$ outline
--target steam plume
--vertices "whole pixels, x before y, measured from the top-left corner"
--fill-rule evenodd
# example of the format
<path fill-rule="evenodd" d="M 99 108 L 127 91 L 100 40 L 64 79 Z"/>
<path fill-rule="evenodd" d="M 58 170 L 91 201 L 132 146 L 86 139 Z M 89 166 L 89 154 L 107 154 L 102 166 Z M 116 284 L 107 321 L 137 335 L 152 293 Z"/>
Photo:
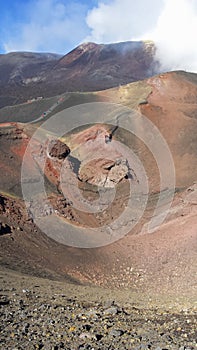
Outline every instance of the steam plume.
<path fill-rule="evenodd" d="M 139 0 L 136 2 L 129 0 L 114 0 L 107 4 L 102 2 L 88 13 L 86 21 L 91 30 L 91 34 L 85 40 L 107 43 L 129 40 L 152 40 L 156 43 L 157 49 L 157 57 L 160 61 L 163 69 L 168 70 L 180 69 L 197 72 L 197 41 L 196 37 L 197 29 L 197 1 L 195 0 Z"/>

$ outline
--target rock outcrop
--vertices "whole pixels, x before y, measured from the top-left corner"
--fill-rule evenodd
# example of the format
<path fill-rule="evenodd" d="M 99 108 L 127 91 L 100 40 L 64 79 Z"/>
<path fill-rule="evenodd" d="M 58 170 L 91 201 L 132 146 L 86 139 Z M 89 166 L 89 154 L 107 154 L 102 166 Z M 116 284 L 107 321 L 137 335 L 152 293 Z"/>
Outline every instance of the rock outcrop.
<path fill-rule="evenodd" d="M 66 144 L 59 140 L 52 140 L 49 145 L 49 154 L 50 156 L 55 158 L 62 159 L 66 158 L 69 153 L 70 153 L 70 149 L 69 148 Z"/>
<path fill-rule="evenodd" d="M 81 167 L 80 167 L 78 176 L 80 180 L 84 182 L 101 187 L 115 187 L 115 185 L 128 176 L 129 172 L 129 169 L 127 164 L 127 160 L 123 159 L 117 159 L 113 161 L 112 160 L 102 159 L 97 159 L 99 160 L 95 160 L 91 161 L 87 164 Z"/>

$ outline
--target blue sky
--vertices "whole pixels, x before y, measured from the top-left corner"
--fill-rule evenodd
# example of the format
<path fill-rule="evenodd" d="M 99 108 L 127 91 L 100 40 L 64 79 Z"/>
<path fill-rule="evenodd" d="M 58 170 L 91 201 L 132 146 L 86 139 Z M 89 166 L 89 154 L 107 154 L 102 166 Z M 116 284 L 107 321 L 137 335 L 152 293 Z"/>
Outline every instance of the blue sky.
<path fill-rule="evenodd" d="M 25 50 L 30 51 L 46 51 L 64 53 L 70 50 L 85 38 L 91 32 L 86 22 L 87 12 L 99 3 L 95 0 L 74 1 L 72 0 L 0 0 L 0 52 L 15 51 L 21 51 Z"/>
<path fill-rule="evenodd" d="M 137 0 L 97 0 L 85 0 L 81 1 L 77 0 L 0 0 L 0 52 L 21 51 L 28 51 L 65 53 L 72 49 L 80 43 L 86 41 L 94 41 L 100 43 L 123 41 L 132 40 L 139 37 L 151 27 L 151 23 L 155 25 L 159 13 L 165 0 Z M 151 11 L 151 16 L 146 14 Z"/>
<path fill-rule="evenodd" d="M 185 69 L 191 71 L 197 71 L 197 44 L 196 40 L 197 26 L 197 0 L 85 0 L 81 1 L 77 0 L 0 0 L 0 53 L 5 53 L 13 51 L 53 52 L 65 54 L 83 42 L 92 41 L 98 43 L 108 43 L 132 40 L 152 40 L 156 43 L 158 57 L 164 66 L 174 69 Z"/>

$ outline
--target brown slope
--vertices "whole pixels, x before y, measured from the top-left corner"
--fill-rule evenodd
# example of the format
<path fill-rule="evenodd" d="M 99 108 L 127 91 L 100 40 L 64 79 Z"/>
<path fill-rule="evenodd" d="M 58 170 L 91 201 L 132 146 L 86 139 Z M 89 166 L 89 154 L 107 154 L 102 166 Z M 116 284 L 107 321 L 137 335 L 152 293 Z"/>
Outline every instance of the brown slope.
<path fill-rule="evenodd" d="M 152 92 L 147 98 L 148 103 L 141 106 L 141 112 L 143 113 L 158 127 L 168 144 L 172 153 L 176 171 L 176 181 L 177 187 L 181 187 L 188 186 L 197 179 L 197 134 L 196 130 L 197 122 L 197 92 L 196 75 L 185 74 L 184 72 L 175 73 L 169 73 L 165 75 L 161 75 L 155 78 L 148 80 L 148 84 L 152 87 Z"/>

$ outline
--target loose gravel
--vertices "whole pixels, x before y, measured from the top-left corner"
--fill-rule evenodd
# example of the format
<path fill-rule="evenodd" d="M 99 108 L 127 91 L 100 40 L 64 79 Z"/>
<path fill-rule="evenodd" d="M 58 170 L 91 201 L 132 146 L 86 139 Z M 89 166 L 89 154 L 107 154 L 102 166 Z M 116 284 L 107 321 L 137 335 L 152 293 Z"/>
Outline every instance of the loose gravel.
<path fill-rule="evenodd" d="M 38 284 L 31 284 L 31 289 L 21 289 L 21 283 L 16 287 L 5 285 L 1 290 L 0 304 L 1 334 L 0 332 L 1 342 L 0 349 L 19 350 L 25 349 L 29 350 L 33 349 L 54 350 L 60 349 L 73 350 L 91 349 L 92 350 L 113 350 L 117 349 L 124 350 L 130 349 L 135 350 L 177 350 L 193 350 L 197 349 L 196 312 L 192 309 L 188 308 L 176 311 L 168 309 L 164 310 L 157 307 L 153 308 L 144 308 L 136 307 L 127 302 L 118 302 L 107 299 L 107 290 L 106 293 L 106 299 L 101 302 L 97 300 L 95 294 L 95 301 L 91 300 L 81 300 L 75 296 L 69 297 L 60 290 L 58 294 L 58 287 L 55 289 L 56 293 L 48 293 L 46 279 L 46 289 L 45 294 Z"/>

